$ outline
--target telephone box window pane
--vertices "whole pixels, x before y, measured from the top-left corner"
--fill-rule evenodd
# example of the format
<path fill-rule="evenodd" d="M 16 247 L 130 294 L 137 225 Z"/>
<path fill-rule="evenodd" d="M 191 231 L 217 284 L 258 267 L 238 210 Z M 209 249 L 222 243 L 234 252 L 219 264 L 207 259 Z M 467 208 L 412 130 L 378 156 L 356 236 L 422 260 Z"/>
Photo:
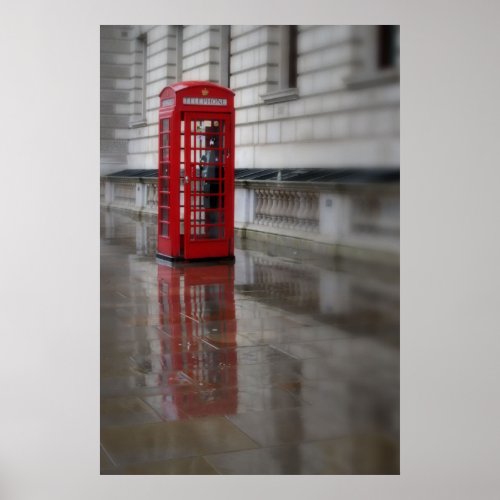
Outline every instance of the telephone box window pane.
<path fill-rule="evenodd" d="M 161 193 L 160 204 L 163 206 L 169 206 L 169 196 L 167 193 L 163 193 L 162 195 Z"/>
<path fill-rule="evenodd" d="M 169 167 L 170 167 L 169 163 L 164 163 L 166 164 L 162 164 L 161 169 L 161 175 L 164 176 L 169 176 Z M 164 180 L 165 183 L 166 181 L 168 186 L 168 181 Z"/>
<path fill-rule="evenodd" d="M 163 119 L 162 122 L 162 130 L 165 132 L 169 130 L 169 119 Z"/>
<path fill-rule="evenodd" d="M 221 213 L 217 211 L 210 211 L 206 213 L 206 223 L 212 226 L 207 226 L 208 234 L 209 238 L 214 238 L 218 237 L 219 232 L 217 226 L 213 226 L 214 224 L 218 224 L 223 221 L 221 221 Z"/>
<path fill-rule="evenodd" d="M 169 145 L 169 134 L 167 133 L 162 135 L 162 146 L 165 147 Z"/>
<path fill-rule="evenodd" d="M 223 226 L 192 226 L 190 230 L 190 238 L 192 241 L 197 240 L 209 240 L 220 239 L 224 238 L 225 232 Z"/>
<path fill-rule="evenodd" d="M 165 161 L 169 160 L 169 155 L 170 149 L 168 148 L 166 148 L 162 150 L 162 160 Z"/>
<path fill-rule="evenodd" d="M 165 223 L 162 223 L 161 226 L 161 235 L 164 236 L 168 236 L 169 232 L 169 224 Z"/>
<path fill-rule="evenodd" d="M 223 238 L 224 232 L 224 228 L 221 226 L 207 226 L 206 229 L 206 235 L 205 237 L 209 239 L 216 239 Z"/>
<path fill-rule="evenodd" d="M 215 209 L 219 207 L 219 201 L 220 203 L 219 197 L 215 194 L 212 194 L 204 196 L 203 204 L 204 208 L 209 209 Z"/>

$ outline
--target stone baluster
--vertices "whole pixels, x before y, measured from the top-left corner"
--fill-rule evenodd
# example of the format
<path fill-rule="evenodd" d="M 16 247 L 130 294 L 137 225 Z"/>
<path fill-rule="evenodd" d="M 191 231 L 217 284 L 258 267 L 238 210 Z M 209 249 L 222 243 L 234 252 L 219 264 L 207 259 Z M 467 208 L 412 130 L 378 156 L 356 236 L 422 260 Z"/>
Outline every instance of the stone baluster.
<path fill-rule="evenodd" d="M 279 216 L 279 195 L 277 190 L 271 188 L 270 192 L 272 201 L 270 214 L 271 218 L 271 226 L 276 227 L 278 226 Z"/>
<path fill-rule="evenodd" d="M 319 193 L 315 192 L 313 192 L 312 194 L 311 192 L 312 198 L 312 229 L 314 232 L 318 231 L 319 227 Z"/>
<path fill-rule="evenodd" d="M 134 206 L 135 208 L 135 194 L 136 186 L 137 185 L 133 184 L 128 183 L 130 184 L 126 184 L 127 192 L 127 205 Z"/>
<path fill-rule="evenodd" d="M 260 211 L 259 220 L 259 224 L 266 225 L 267 221 L 267 208 L 268 204 L 267 193 L 265 189 L 259 189 L 260 194 L 261 198 Z"/>
<path fill-rule="evenodd" d="M 299 196 L 297 191 L 293 190 L 294 191 L 289 191 L 290 198 L 289 215 L 289 221 L 290 219 L 289 227 L 294 230 L 298 224 L 298 214 L 300 207 L 300 203 Z"/>
<path fill-rule="evenodd" d="M 124 187 L 123 183 L 117 183 L 115 189 L 115 197 L 117 201 L 123 201 L 125 198 Z"/>
<path fill-rule="evenodd" d="M 131 206 L 135 205 L 135 185 L 130 183 L 122 183 L 117 184 L 115 194 L 116 192 L 116 197 L 117 201 L 121 202 L 122 204 Z"/>
<path fill-rule="evenodd" d="M 268 224 L 269 206 L 269 196 L 266 188 L 261 190 L 262 196 L 262 207 L 261 211 L 262 217 L 261 215 L 260 223 L 264 225 L 264 226 Z"/>
<path fill-rule="evenodd" d="M 302 220 L 301 229 L 304 231 L 308 231 L 309 227 L 309 218 L 310 212 L 309 197 L 309 193 L 305 192 L 303 192 L 303 205 Z"/>
<path fill-rule="evenodd" d="M 283 190 L 275 190 L 275 196 L 277 201 L 276 212 L 276 226 L 281 228 L 284 224 L 286 215 L 285 204 L 285 194 Z"/>
<path fill-rule="evenodd" d="M 290 192 L 284 189 L 281 192 L 282 203 L 281 210 L 281 226 L 286 228 L 290 227 Z"/>
<path fill-rule="evenodd" d="M 274 205 L 274 226 L 276 227 L 280 227 L 281 225 L 283 206 L 283 200 L 281 195 L 282 193 L 280 189 L 274 189 L 273 191 Z"/>
<path fill-rule="evenodd" d="M 272 221 L 272 199 L 271 194 L 269 189 L 265 189 L 264 192 L 265 198 L 265 202 L 263 210 L 264 218 L 264 222 L 263 220 L 264 225 L 271 225 Z"/>
<path fill-rule="evenodd" d="M 281 214 L 281 208 L 280 191 L 277 189 L 273 189 L 271 190 L 273 202 L 273 227 L 279 227 L 280 220 Z"/>
<path fill-rule="evenodd" d="M 154 209 L 158 207 L 158 195 L 157 186 L 155 183 L 151 183 L 147 185 L 147 208 L 152 209 Z"/>
<path fill-rule="evenodd" d="M 285 192 L 284 190 L 285 204 L 284 208 L 285 218 L 284 227 L 289 228 L 292 226 L 293 219 L 292 218 L 291 213 L 293 206 L 293 196 L 291 191 L 287 190 Z"/>
<path fill-rule="evenodd" d="M 259 198 L 260 198 L 259 204 L 258 217 L 257 223 L 261 225 L 264 224 L 265 214 L 265 208 L 266 200 L 264 190 L 260 189 L 258 189 Z"/>
<path fill-rule="evenodd" d="M 306 194 L 305 192 L 306 204 L 307 208 L 306 213 L 304 216 L 306 224 L 305 226 L 305 230 L 309 232 L 313 230 L 314 224 L 314 210 L 313 201 L 314 193 L 308 192 Z"/>
<path fill-rule="evenodd" d="M 298 191 L 299 208 L 297 214 L 298 223 L 297 224 L 297 230 L 305 230 L 306 224 L 305 220 L 307 212 L 307 208 L 306 193 L 302 191 Z"/>
<path fill-rule="evenodd" d="M 261 224 L 262 222 L 263 217 L 263 213 L 264 195 L 262 189 L 255 189 L 256 197 L 255 219 L 256 224 Z"/>
<path fill-rule="evenodd" d="M 296 190 L 292 190 L 294 191 L 290 191 L 290 226 L 288 226 L 292 229 L 296 228 L 298 220 L 297 215 L 299 208 L 300 208 L 298 194 Z"/>

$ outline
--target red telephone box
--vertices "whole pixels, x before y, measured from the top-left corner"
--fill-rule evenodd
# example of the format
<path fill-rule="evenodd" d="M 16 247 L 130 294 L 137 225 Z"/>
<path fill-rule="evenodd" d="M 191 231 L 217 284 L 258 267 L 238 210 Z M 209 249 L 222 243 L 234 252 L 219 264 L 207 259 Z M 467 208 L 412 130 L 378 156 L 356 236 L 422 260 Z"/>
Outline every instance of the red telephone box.
<path fill-rule="evenodd" d="M 158 217 L 158 241 L 157 256 L 171 260 L 186 260 L 220 258 L 234 258 L 234 94 L 230 89 L 208 82 L 191 81 L 175 83 L 163 89 L 160 95 L 159 128 Z"/>

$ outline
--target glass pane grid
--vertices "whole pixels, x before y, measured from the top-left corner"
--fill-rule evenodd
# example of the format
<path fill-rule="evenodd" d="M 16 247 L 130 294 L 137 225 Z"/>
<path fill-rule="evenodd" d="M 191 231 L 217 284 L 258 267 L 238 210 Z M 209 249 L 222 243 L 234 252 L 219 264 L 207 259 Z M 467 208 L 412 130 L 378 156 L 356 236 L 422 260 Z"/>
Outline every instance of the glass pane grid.
<path fill-rule="evenodd" d="M 190 171 L 190 179 L 189 186 L 191 193 L 190 199 L 189 236 L 191 240 L 211 240 L 224 238 L 225 233 L 223 208 L 224 204 L 224 181 L 225 175 L 224 166 L 226 153 L 225 121 L 218 119 L 208 119 L 204 120 L 191 120 L 187 126 L 190 132 L 187 155 L 183 154 L 183 159 L 188 156 Z"/>
<path fill-rule="evenodd" d="M 160 231 L 160 235 L 164 237 L 169 237 L 170 231 L 170 224 L 169 220 L 170 214 L 170 160 L 170 119 L 161 119 L 160 139 L 159 164 L 159 197 L 158 201 L 159 207 Z"/>

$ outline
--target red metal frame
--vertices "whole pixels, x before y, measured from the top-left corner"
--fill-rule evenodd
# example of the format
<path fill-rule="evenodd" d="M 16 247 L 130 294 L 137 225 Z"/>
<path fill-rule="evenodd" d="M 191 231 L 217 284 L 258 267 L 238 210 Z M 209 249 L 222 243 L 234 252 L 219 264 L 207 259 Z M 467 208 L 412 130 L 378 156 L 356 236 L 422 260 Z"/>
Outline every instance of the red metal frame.
<path fill-rule="evenodd" d="M 173 259 L 197 259 L 234 257 L 234 91 L 209 82 L 181 82 L 167 87 L 160 94 L 158 161 L 158 256 Z M 199 158 L 202 148 L 190 142 L 196 137 L 217 140 L 217 163 L 207 163 L 217 168 L 218 175 L 209 177 L 209 182 L 202 179 L 201 171 L 207 172 L 211 170 Z M 191 130 L 191 124 L 197 121 L 210 123 L 210 131 Z M 206 191 L 207 185 L 211 189 L 216 186 L 215 194 Z M 202 149 L 210 152 L 210 148 L 206 143 Z M 217 202 L 213 209 L 211 202 Z"/>

